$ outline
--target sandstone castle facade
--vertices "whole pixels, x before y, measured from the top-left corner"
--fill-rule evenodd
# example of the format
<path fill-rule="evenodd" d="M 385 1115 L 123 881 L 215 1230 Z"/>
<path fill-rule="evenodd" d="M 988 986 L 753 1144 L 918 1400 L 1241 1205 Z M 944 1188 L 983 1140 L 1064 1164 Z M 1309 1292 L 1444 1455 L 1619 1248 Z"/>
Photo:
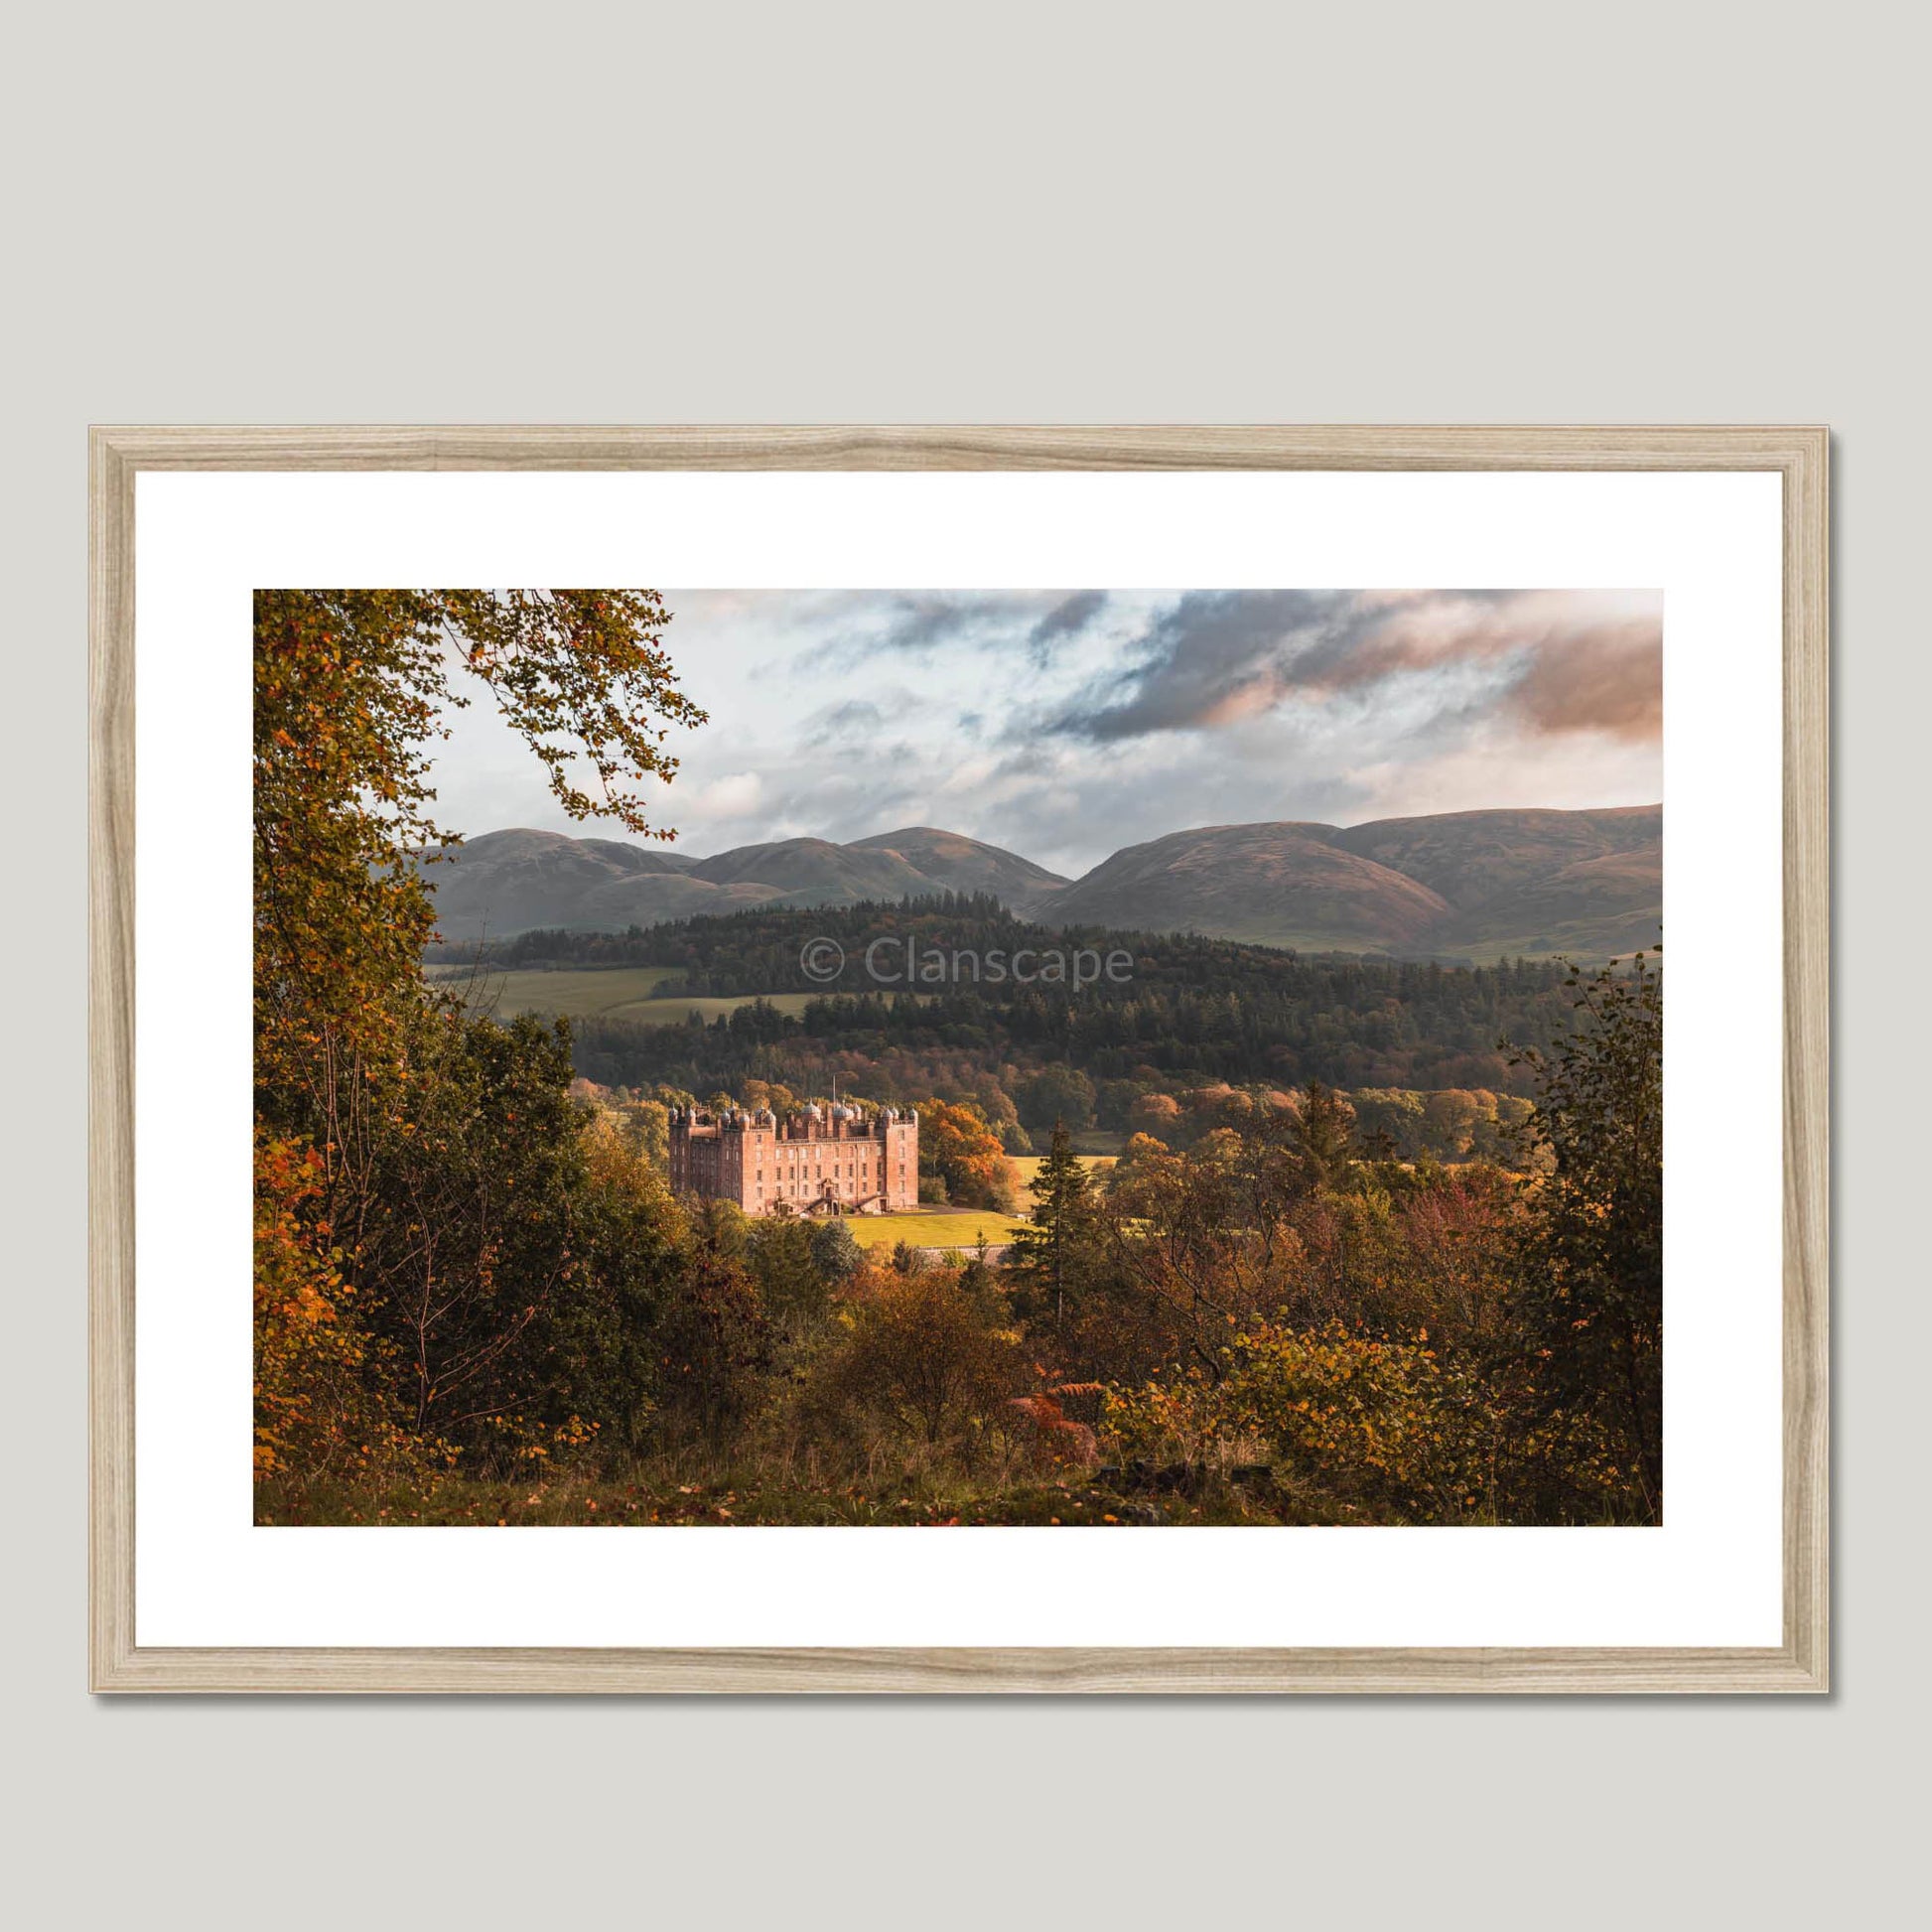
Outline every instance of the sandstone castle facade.
<path fill-rule="evenodd" d="M 673 1108 L 669 1123 L 669 1171 L 672 1189 L 734 1201 L 749 1215 L 833 1215 L 898 1212 L 916 1206 L 918 1176 L 917 1110 L 886 1107 L 869 1116 L 852 1106 L 835 1103 L 828 1111 L 811 1104 L 780 1119 L 771 1110 Z"/>

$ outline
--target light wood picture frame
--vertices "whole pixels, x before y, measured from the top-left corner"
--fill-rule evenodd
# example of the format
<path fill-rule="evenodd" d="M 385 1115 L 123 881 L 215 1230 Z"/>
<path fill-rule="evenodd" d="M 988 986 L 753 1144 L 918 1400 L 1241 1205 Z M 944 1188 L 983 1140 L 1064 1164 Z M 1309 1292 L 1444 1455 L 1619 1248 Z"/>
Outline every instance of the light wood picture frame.
<path fill-rule="evenodd" d="M 1829 1688 L 1828 1267 L 1829 858 L 1828 857 L 1828 434 L 1822 427 L 96 427 L 90 435 L 90 1687 L 96 1692 L 544 1693 L 1821 1693 Z M 170 1649 L 135 1642 L 134 953 L 135 480 L 158 471 L 380 471 L 857 470 L 1773 471 L 1783 480 L 1783 1641 L 1764 1648 Z"/>

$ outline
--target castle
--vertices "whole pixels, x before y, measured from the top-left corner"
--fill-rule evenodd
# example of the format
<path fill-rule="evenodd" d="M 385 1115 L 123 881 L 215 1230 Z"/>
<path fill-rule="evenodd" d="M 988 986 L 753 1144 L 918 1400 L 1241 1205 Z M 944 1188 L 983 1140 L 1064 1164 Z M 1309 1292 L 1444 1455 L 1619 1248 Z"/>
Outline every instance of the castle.
<path fill-rule="evenodd" d="M 918 1112 L 887 1107 L 870 1116 L 849 1105 L 834 1103 L 828 1112 L 812 1103 L 780 1119 L 770 1110 L 674 1108 L 669 1119 L 669 1167 L 672 1189 L 736 1202 L 747 1214 L 827 1216 L 904 1211 L 916 1206 L 918 1174 Z"/>

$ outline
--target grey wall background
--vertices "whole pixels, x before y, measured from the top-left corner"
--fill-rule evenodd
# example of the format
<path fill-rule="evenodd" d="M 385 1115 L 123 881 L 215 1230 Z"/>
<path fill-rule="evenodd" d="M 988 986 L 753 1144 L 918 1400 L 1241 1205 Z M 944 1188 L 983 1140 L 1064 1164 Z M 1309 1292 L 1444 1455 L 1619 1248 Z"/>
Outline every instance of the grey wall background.
<path fill-rule="evenodd" d="M 1879 5 L 1155 7 L 48 7 L 12 24 L 7 113 L 6 759 L 6 1457 L 12 1856 L 0 1877 L 38 1924 L 759 1923 L 1222 1922 L 1670 1924 L 1888 1923 L 1905 1893 L 1908 1782 L 1922 1767 L 1924 1252 L 1913 1236 L 1922 1168 L 1926 523 L 1923 15 Z M 1838 431 L 1838 1693 L 1828 1703 L 772 1704 L 90 1703 L 83 1693 L 84 426 L 103 421 L 1830 421 Z"/>

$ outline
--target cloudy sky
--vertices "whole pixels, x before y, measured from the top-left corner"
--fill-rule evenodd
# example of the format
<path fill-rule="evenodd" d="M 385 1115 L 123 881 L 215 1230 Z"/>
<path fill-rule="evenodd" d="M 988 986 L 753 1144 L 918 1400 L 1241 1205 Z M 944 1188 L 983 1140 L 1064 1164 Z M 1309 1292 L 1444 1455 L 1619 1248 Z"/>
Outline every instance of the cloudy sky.
<path fill-rule="evenodd" d="M 662 797 L 659 822 L 677 827 L 676 849 L 704 855 L 736 845 L 808 834 L 843 841 L 912 825 L 934 825 L 1004 846 L 1073 876 L 1122 847 L 1190 826 L 1269 820 L 1360 821 L 1391 816 L 1488 807 L 1652 804 L 1662 797 L 1661 595 L 1626 591 L 1083 591 L 1032 592 L 669 591 L 666 644 L 709 724 L 672 737 L 683 766 Z M 478 695 L 437 757 L 440 822 L 471 835 L 514 825 L 612 835 L 610 827 L 572 826 L 549 796 L 542 768 Z"/>

